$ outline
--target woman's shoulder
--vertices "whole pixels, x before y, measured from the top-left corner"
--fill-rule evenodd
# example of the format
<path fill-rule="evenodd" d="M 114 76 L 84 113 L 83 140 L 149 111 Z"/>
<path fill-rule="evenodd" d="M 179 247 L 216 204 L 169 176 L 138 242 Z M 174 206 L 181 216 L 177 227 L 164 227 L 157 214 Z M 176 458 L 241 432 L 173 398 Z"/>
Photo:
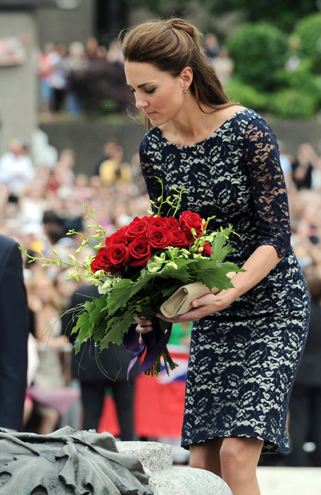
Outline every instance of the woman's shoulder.
<path fill-rule="evenodd" d="M 252 137 L 259 138 L 257 137 L 263 138 L 264 136 L 268 137 L 274 136 L 275 139 L 275 134 L 271 125 L 267 119 L 257 111 L 251 108 L 247 108 L 245 112 L 243 112 L 243 117 L 245 136 L 248 138 Z"/>

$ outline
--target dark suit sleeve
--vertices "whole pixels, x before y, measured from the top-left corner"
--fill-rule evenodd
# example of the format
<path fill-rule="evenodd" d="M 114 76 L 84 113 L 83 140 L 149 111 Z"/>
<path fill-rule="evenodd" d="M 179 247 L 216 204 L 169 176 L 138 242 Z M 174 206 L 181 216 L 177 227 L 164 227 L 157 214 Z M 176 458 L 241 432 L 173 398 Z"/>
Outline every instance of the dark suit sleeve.
<path fill-rule="evenodd" d="M 27 368 L 28 317 L 26 295 L 23 279 L 21 255 L 17 243 L 10 242 L 8 248 L 0 261 L 1 265 L 0 284 L 0 403 L 0 427 L 19 430 L 22 425 L 23 408 L 26 390 Z"/>

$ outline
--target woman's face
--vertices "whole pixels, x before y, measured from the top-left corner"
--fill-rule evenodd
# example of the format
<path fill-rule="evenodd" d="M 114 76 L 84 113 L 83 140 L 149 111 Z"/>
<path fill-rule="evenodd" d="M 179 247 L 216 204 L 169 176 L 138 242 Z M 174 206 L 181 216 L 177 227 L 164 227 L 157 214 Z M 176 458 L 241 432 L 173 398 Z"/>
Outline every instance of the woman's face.
<path fill-rule="evenodd" d="M 184 95 L 183 90 L 187 89 L 189 85 L 184 76 L 182 71 L 181 75 L 174 77 L 169 73 L 158 69 L 153 65 L 149 63 L 133 62 L 126 61 L 124 66 L 127 82 L 134 95 L 137 109 L 142 110 L 153 126 L 159 126 L 173 119 L 182 107 L 184 100 Z"/>

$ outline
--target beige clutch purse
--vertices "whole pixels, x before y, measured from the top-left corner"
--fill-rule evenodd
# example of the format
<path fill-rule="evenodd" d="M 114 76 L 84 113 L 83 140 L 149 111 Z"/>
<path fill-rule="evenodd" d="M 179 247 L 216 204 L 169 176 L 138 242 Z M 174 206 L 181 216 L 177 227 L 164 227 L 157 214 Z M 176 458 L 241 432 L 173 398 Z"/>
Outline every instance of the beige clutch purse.
<path fill-rule="evenodd" d="M 172 318 L 187 312 L 191 310 L 192 308 L 191 304 L 193 300 L 201 297 L 206 294 L 211 293 L 217 294 L 221 289 L 214 288 L 210 290 L 203 283 L 199 282 L 194 282 L 183 286 L 178 289 L 160 306 L 160 310 L 163 315 L 167 318 Z M 227 275 L 230 279 L 235 275 L 235 272 L 231 272 Z"/>
<path fill-rule="evenodd" d="M 191 305 L 192 301 L 208 293 L 216 291 L 217 293 L 219 290 L 213 288 L 211 292 L 205 285 L 200 282 L 194 282 L 196 283 L 187 284 L 183 286 L 178 289 L 160 306 L 160 310 L 163 315 L 168 318 L 172 318 L 179 315 L 187 312 L 192 309 Z"/>

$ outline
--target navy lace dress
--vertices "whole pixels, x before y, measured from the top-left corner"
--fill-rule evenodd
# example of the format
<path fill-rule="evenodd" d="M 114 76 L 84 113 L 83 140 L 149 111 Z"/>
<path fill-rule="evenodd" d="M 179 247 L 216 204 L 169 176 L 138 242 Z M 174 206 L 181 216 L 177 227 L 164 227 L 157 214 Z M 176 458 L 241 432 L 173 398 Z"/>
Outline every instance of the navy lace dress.
<path fill-rule="evenodd" d="M 154 128 L 145 135 L 140 147 L 140 154 L 142 170 L 151 199 L 156 199 L 159 193 L 155 176 L 162 178 L 167 192 L 174 185 L 185 185 L 185 190 L 181 210 L 190 209 L 199 213 L 202 217 L 215 216 L 210 225 L 213 230 L 231 223 L 239 236 L 230 238 L 235 250 L 229 258 L 241 266 L 259 245 L 273 245 L 281 260 L 269 275 L 225 310 L 206 317 L 193 324 L 186 392 L 182 443 L 184 447 L 220 437 L 246 437 L 264 440 L 263 452 L 288 452 L 288 442 L 285 425 L 290 392 L 306 338 L 310 307 L 309 297 L 302 273 L 290 244 L 290 229 L 286 189 L 279 161 L 278 148 L 274 134 L 264 119 L 251 109 L 242 109 L 236 113 L 205 140 L 190 146 L 175 145 L 166 140 L 158 128 Z"/>

